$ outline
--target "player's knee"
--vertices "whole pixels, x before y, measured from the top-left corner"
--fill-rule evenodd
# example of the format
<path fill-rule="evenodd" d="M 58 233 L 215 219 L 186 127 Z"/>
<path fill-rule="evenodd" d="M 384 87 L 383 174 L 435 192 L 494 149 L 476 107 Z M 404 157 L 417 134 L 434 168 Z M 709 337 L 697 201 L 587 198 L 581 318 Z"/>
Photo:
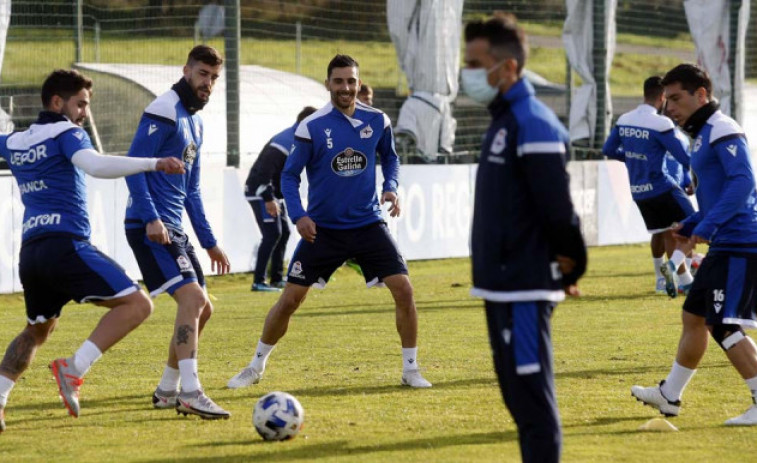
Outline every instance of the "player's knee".
<path fill-rule="evenodd" d="M 142 292 L 140 290 L 137 294 L 138 296 L 134 298 L 132 305 L 132 309 L 130 312 L 136 321 L 140 323 L 148 318 L 152 313 L 154 306 L 150 298 Z"/>
<path fill-rule="evenodd" d="M 203 307 L 202 311 L 200 315 L 200 323 L 203 324 L 207 322 L 212 315 L 214 310 L 212 303 L 208 300 L 204 307 Z"/>
<path fill-rule="evenodd" d="M 404 279 L 401 284 L 397 285 L 392 292 L 392 294 L 398 307 L 414 307 L 414 299 L 413 288 L 409 280 L 410 279 Z"/>
<path fill-rule="evenodd" d="M 724 351 L 727 351 L 746 338 L 746 335 L 741 326 L 732 324 L 724 324 L 722 325 L 714 325 L 711 329 L 711 334 L 713 338 Z"/>
<path fill-rule="evenodd" d="M 37 324 L 29 325 L 28 324 L 23 333 L 27 336 L 32 339 L 35 345 L 39 346 L 43 344 L 54 330 L 55 324 L 55 320 L 49 320 L 48 322 Z"/>

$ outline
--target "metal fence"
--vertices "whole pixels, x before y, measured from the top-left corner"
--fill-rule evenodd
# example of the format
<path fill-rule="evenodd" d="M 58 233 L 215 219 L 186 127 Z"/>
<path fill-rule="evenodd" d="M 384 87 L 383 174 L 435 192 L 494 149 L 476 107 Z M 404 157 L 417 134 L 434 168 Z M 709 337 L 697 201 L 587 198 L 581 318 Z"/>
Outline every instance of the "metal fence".
<path fill-rule="evenodd" d="M 0 106 L 10 113 L 17 128 L 28 126 L 39 109 L 39 85 L 54 67 L 71 67 L 74 63 L 183 64 L 188 50 L 196 43 L 205 41 L 223 50 L 224 39 L 212 33 L 213 17 L 198 21 L 201 9 L 214 2 L 185 0 L 49 0 L 43 1 L 13 0 L 11 21 L 0 82 Z M 387 29 L 386 6 L 379 0 L 240 0 L 241 36 L 239 47 L 241 64 L 255 64 L 306 76 L 323 82 L 327 62 L 336 53 L 352 54 L 361 64 L 361 78 L 375 89 L 374 103 L 394 120 L 408 92 Z M 641 97 L 641 83 L 648 75 L 662 73 L 681 61 L 695 61 L 694 46 L 688 33 L 682 0 L 619 0 L 617 15 L 618 45 L 610 76 L 614 113 L 619 114 L 636 105 Z M 508 1 L 466 0 L 463 20 L 483 17 L 496 10 L 514 11 L 529 35 L 531 49 L 528 68 L 562 87 L 576 80 L 568 73 L 560 35 L 565 15 L 565 3 L 561 0 L 524 0 Z M 143 88 L 128 84 L 113 76 L 97 75 L 93 111 L 106 152 L 126 152 L 141 112 L 153 96 Z M 479 150 L 481 138 L 488 123 L 488 113 L 461 95 L 452 106 L 458 122 L 454 154 L 445 162 L 470 161 Z M 569 92 L 554 91 L 541 95 L 564 121 L 569 110 Z M 757 75 L 757 43 L 754 26 L 747 36 L 748 78 Z M 595 152 L 587 147 L 580 156 L 592 157 Z"/>

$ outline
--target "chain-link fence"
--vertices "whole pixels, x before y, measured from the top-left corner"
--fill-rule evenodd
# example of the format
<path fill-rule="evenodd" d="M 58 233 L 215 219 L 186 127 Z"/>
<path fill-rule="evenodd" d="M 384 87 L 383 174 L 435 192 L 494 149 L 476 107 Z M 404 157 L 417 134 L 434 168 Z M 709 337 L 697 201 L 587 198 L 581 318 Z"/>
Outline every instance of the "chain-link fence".
<path fill-rule="evenodd" d="M 197 42 L 207 42 L 223 51 L 224 41 L 217 26 L 223 23 L 222 10 L 220 2 L 189 0 L 120 0 L 40 1 L 13 0 L 6 52 L 0 79 L 0 105 L 10 113 L 17 128 L 25 128 L 39 111 L 39 85 L 52 68 L 72 66 L 75 62 L 168 65 L 183 65 L 188 50 Z M 375 89 L 374 104 L 395 120 L 408 91 L 389 36 L 384 0 L 241 0 L 241 65 L 259 65 L 323 82 L 328 61 L 337 53 L 352 54 L 360 63 L 361 78 Z M 618 44 L 610 73 L 611 93 L 615 115 L 633 108 L 641 100 L 641 82 L 651 74 L 660 74 L 682 61 L 695 61 L 694 46 L 689 35 L 682 0 L 618 0 L 617 17 Z M 563 0 L 522 0 L 508 1 L 466 0 L 462 20 L 483 17 L 498 9 L 515 13 L 528 33 L 531 49 L 527 67 L 555 85 L 540 94 L 564 122 L 568 113 L 570 84 L 577 85 L 577 78 L 569 78 L 561 35 L 566 12 Z M 155 92 L 116 74 L 96 73 L 93 112 L 106 152 L 126 151 L 141 112 Z M 453 105 L 453 113 L 458 122 L 453 154 L 447 161 L 470 161 L 479 150 L 481 137 L 489 121 L 486 110 L 460 95 Z M 757 43 L 754 26 L 747 35 L 747 77 L 757 75 Z M 255 127 L 241 127 L 242 136 Z M 581 156 L 592 157 L 592 150 L 586 149 Z M 754 14 L 749 25 L 755 26 Z"/>

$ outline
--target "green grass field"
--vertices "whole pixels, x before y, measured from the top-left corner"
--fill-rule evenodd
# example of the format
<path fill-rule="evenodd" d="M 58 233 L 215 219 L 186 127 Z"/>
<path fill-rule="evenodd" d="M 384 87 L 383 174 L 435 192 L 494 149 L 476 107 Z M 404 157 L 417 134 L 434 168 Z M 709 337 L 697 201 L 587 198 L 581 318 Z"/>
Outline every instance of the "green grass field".
<path fill-rule="evenodd" d="M 311 39 L 302 41 L 300 73 L 319 82 L 325 79 L 326 64 L 337 52 L 353 55 L 361 63 L 361 79 L 377 88 L 397 88 L 398 82 L 403 91 L 407 91 L 404 75 L 400 71 L 394 47 L 389 41 L 345 40 L 325 40 Z M 15 28 L 10 31 L 5 54 L 2 78 L 3 85 L 37 87 L 53 67 L 69 67 L 74 60 L 75 52 L 73 39 L 68 31 L 60 30 L 54 31 L 48 36 L 41 36 L 38 30 Z M 182 65 L 194 41 L 189 37 L 148 37 L 138 36 L 104 36 L 99 45 L 100 61 L 106 63 L 171 64 Z M 614 59 L 610 76 L 612 95 L 629 96 L 640 95 L 639 85 L 644 76 L 662 73 L 679 63 L 680 59 L 664 55 L 619 52 Z M 240 50 L 242 65 L 254 64 L 289 72 L 296 72 L 296 44 L 294 39 L 279 38 L 273 39 L 243 38 Z M 565 53 L 558 41 L 558 46 L 546 47 L 532 45 L 528 67 L 553 82 L 561 84 L 565 82 Z M 661 49 L 690 51 L 694 46 L 689 36 L 667 39 L 620 33 L 618 43 Z M 524 28 L 529 34 L 546 37 L 559 37 L 562 25 L 525 23 Z M 89 62 L 95 62 L 95 44 L 89 33 L 83 43 L 82 60 Z M 209 43 L 222 51 L 224 45 L 222 39 L 213 39 Z"/>
<path fill-rule="evenodd" d="M 209 290 L 216 298 L 216 311 L 203 336 L 200 353 L 200 377 L 208 394 L 234 414 L 229 421 L 210 422 L 151 409 L 150 397 L 161 373 L 175 309 L 166 295 L 157 299 L 154 316 L 104 356 L 87 377 L 81 393 L 82 415 L 77 419 L 69 418 L 57 397 L 56 385 L 46 366 L 53 358 L 72 353 L 97 322 L 102 310 L 90 305 L 68 305 L 57 329 L 12 393 L 6 411 L 7 431 L 0 436 L 0 461 L 271 462 L 295 461 L 352 462 L 518 462 L 519 458 L 516 430 L 501 400 L 491 363 L 481 302 L 469 297 L 469 262 L 465 259 L 410 262 L 420 318 L 420 363 L 434 388 L 414 391 L 399 385 L 401 361 L 391 299 L 386 290 L 365 289 L 356 273 L 343 267 L 325 291 L 314 290 L 292 321 L 289 332 L 271 356 L 263 382 L 249 389 L 225 390 L 225 382 L 248 362 L 266 313 L 276 296 L 249 292 L 250 274 L 209 279 Z M 747 389 L 714 343 L 686 393 L 681 416 L 670 420 L 681 429 L 678 433 L 639 432 L 638 427 L 658 414 L 629 397 L 631 384 L 653 385 L 667 374 L 678 339 L 681 300 L 654 295 L 648 246 L 591 248 L 589 273 L 582 281 L 583 298 L 560 304 L 553 320 L 557 387 L 565 435 L 563 462 L 678 462 L 753 461 L 757 443 L 753 429 L 724 428 L 723 420 L 743 412 L 750 403 Z M 306 425 L 301 435 L 291 442 L 264 443 L 250 424 L 253 404 L 263 393 L 281 389 L 297 396 L 306 410 Z M 0 296 L 0 345 L 5 347 L 25 323 L 21 294 Z"/>

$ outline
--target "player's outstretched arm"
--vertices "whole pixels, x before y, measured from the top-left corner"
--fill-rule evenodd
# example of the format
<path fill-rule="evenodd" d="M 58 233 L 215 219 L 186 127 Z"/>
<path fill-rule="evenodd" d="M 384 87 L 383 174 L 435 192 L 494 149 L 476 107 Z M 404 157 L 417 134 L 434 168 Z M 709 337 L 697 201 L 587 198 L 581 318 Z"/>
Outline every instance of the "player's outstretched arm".
<path fill-rule="evenodd" d="M 182 162 L 175 158 L 165 158 L 161 159 L 153 158 L 136 158 L 120 156 L 110 156 L 102 155 L 91 149 L 83 149 L 76 152 L 71 158 L 71 162 L 91 176 L 99 178 L 117 178 L 144 172 L 159 170 L 159 171 L 170 174 L 180 174 L 184 173 L 184 166 Z"/>

